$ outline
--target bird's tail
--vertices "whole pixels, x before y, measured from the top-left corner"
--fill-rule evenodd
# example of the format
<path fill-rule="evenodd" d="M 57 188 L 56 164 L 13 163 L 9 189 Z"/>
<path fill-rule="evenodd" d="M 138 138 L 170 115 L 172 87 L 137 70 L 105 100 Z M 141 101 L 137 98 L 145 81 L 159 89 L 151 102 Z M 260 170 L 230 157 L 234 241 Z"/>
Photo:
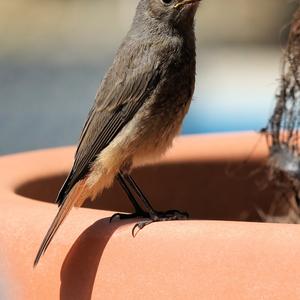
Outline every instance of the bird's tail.
<path fill-rule="evenodd" d="M 74 206 L 77 206 L 77 203 L 83 202 L 81 198 L 85 196 L 84 193 L 84 181 L 79 181 L 70 192 L 67 196 L 63 203 L 61 205 L 58 212 L 47 233 L 39 249 L 34 262 L 34 267 L 37 265 L 40 259 L 46 251 L 50 243 L 53 238 L 59 227 L 63 222 L 66 217 L 70 211 Z"/>

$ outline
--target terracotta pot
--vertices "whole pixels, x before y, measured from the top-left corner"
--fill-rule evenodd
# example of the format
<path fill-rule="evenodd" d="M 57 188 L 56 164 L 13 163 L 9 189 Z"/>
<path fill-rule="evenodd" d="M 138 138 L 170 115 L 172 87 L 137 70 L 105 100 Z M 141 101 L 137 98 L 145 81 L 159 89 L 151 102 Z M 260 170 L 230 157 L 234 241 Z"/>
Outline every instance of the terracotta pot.
<path fill-rule="evenodd" d="M 284 224 L 267 224 L 252 222 L 235 222 L 239 220 L 259 221 L 258 207 L 267 211 L 275 197 L 272 189 L 262 189 L 262 179 L 257 174 L 267 153 L 263 138 L 253 153 L 253 149 L 260 138 L 257 134 L 246 133 L 242 134 L 180 137 L 175 143 L 174 147 L 160 163 L 137 170 L 134 176 L 157 209 L 162 210 L 175 208 L 189 212 L 192 218 L 201 220 L 158 223 L 147 226 L 133 239 L 131 232 L 134 221 L 116 221 L 109 225 L 108 218 L 116 211 L 132 211 L 130 205 L 119 186 L 115 186 L 94 203 L 87 203 L 88 208 L 74 209 L 60 229 L 37 268 L 33 270 L 33 260 L 43 237 L 57 211 L 57 207 L 52 202 L 72 162 L 74 147 L 32 152 L 0 158 L 0 218 L 1 222 L 0 241 L 0 271 L 5 282 L 5 291 L 9 299 L 227 299 L 300 299 L 300 239 L 300 226 Z M 242 162 L 251 155 L 247 165 Z"/>

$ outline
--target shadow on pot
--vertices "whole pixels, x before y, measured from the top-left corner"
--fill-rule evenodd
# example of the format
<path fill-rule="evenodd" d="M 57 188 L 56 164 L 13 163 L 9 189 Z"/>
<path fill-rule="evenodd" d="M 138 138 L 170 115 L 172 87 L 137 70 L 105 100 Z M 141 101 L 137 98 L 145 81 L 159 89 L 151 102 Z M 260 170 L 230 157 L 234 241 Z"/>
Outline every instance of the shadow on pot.
<path fill-rule="evenodd" d="M 61 269 L 61 275 L 60 298 L 62 300 L 76 299 L 80 300 L 91 299 L 95 280 L 102 255 L 107 243 L 115 231 L 121 226 L 134 221 L 124 221 L 109 223 L 109 219 L 105 218 L 98 221 L 89 227 L 80 235 L 72 246 L 65 259 Z"/>

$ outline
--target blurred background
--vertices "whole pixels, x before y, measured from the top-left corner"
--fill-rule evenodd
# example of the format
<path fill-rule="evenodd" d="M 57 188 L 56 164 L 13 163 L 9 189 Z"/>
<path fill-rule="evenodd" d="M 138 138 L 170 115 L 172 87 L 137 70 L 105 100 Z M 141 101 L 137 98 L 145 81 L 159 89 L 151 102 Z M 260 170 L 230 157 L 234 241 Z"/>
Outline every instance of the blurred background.
<path fill-rule="evenodd" d="M 135 0 L 0 0 L 0 154 L 16 152 L 47 147 L 53 147 L 76 143 L 100 81 L 111 62 L 117 48 L 129 27 L 137 4 Z M 282 49 L 285 44 L 289 22 L 298 2 L 287 0 L 203 0 L 197 15 L 196 29 L 198 50 L 197 83 L 192 107 L 183 127 L 183 134 L 252 130 L 259 130 L 265 126 L 271 113 L 280 72 L 280 60 Z"/>

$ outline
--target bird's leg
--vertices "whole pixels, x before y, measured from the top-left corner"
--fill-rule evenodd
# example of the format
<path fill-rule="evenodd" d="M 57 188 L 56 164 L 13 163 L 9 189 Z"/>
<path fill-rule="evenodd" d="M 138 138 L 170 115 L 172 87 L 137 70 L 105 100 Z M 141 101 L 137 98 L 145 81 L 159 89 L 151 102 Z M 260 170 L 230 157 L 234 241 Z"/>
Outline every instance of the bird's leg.
<path fill-rule="evenodd" d="M 134 207 L 137 213 L 138 212 L 142 212 L 143 210 L 136 200 L 130 189 L 127 185 L 126 180 L 125 182 L 123 173 L 119 173 L 117 177 L 118 180 L 121 186 L 127 195 L 129 199 Z"/>
<path fill-rule="evenodd" d="M 135 235 L 135 231 L 137 228 L 140 230 L 144 228 L 146 226 L 154 222 L 166 221 L 177 220 L 184 220 L 188 219 L 188 215 L 187 213 L 183 213 L 177 210 L 170 210 L 166 212 L 158 212 L 154 210 L 152 206 L 149 202 L 144 194 L 138 186 L 134 180 L 129 174 L 125 174 L 123 178 L 131 187 L 139 197 L 142 202 L 149 213 L 148 220 L 142 221 L 137 223 L 133 228 L 132 233 L 134 237 Z"/>
<path fill-rule="evenodd" d="M 149 216 L 149 214 L 144 211 L 138 203 L 135 198 L 127 184 L 125 180 L 124 181 L 124 177 L 123 173 L 120 172 L 117 176 L 117 179 L 119 183 L 125 192 L 128 198 L 134 207 L 135 209 L 135 213 L 131 214 L 123 214 L 119 213 L 115 214 L 110 218 L 110 222 L 115 218 L 123 219 L 127 219 L 139 217 L 148 218 Z"/>
<path fill-rule="evenodd" d="M 137 184 L 132 177 L 128 174 L 124 174 L 124 180 L 128 183 L 138 196 L 149 213 L 151 215 L 149 216 L 157 214 L 156 213 L 156 212 L 152 206 L 149 202 L 146 197 Z"/>

